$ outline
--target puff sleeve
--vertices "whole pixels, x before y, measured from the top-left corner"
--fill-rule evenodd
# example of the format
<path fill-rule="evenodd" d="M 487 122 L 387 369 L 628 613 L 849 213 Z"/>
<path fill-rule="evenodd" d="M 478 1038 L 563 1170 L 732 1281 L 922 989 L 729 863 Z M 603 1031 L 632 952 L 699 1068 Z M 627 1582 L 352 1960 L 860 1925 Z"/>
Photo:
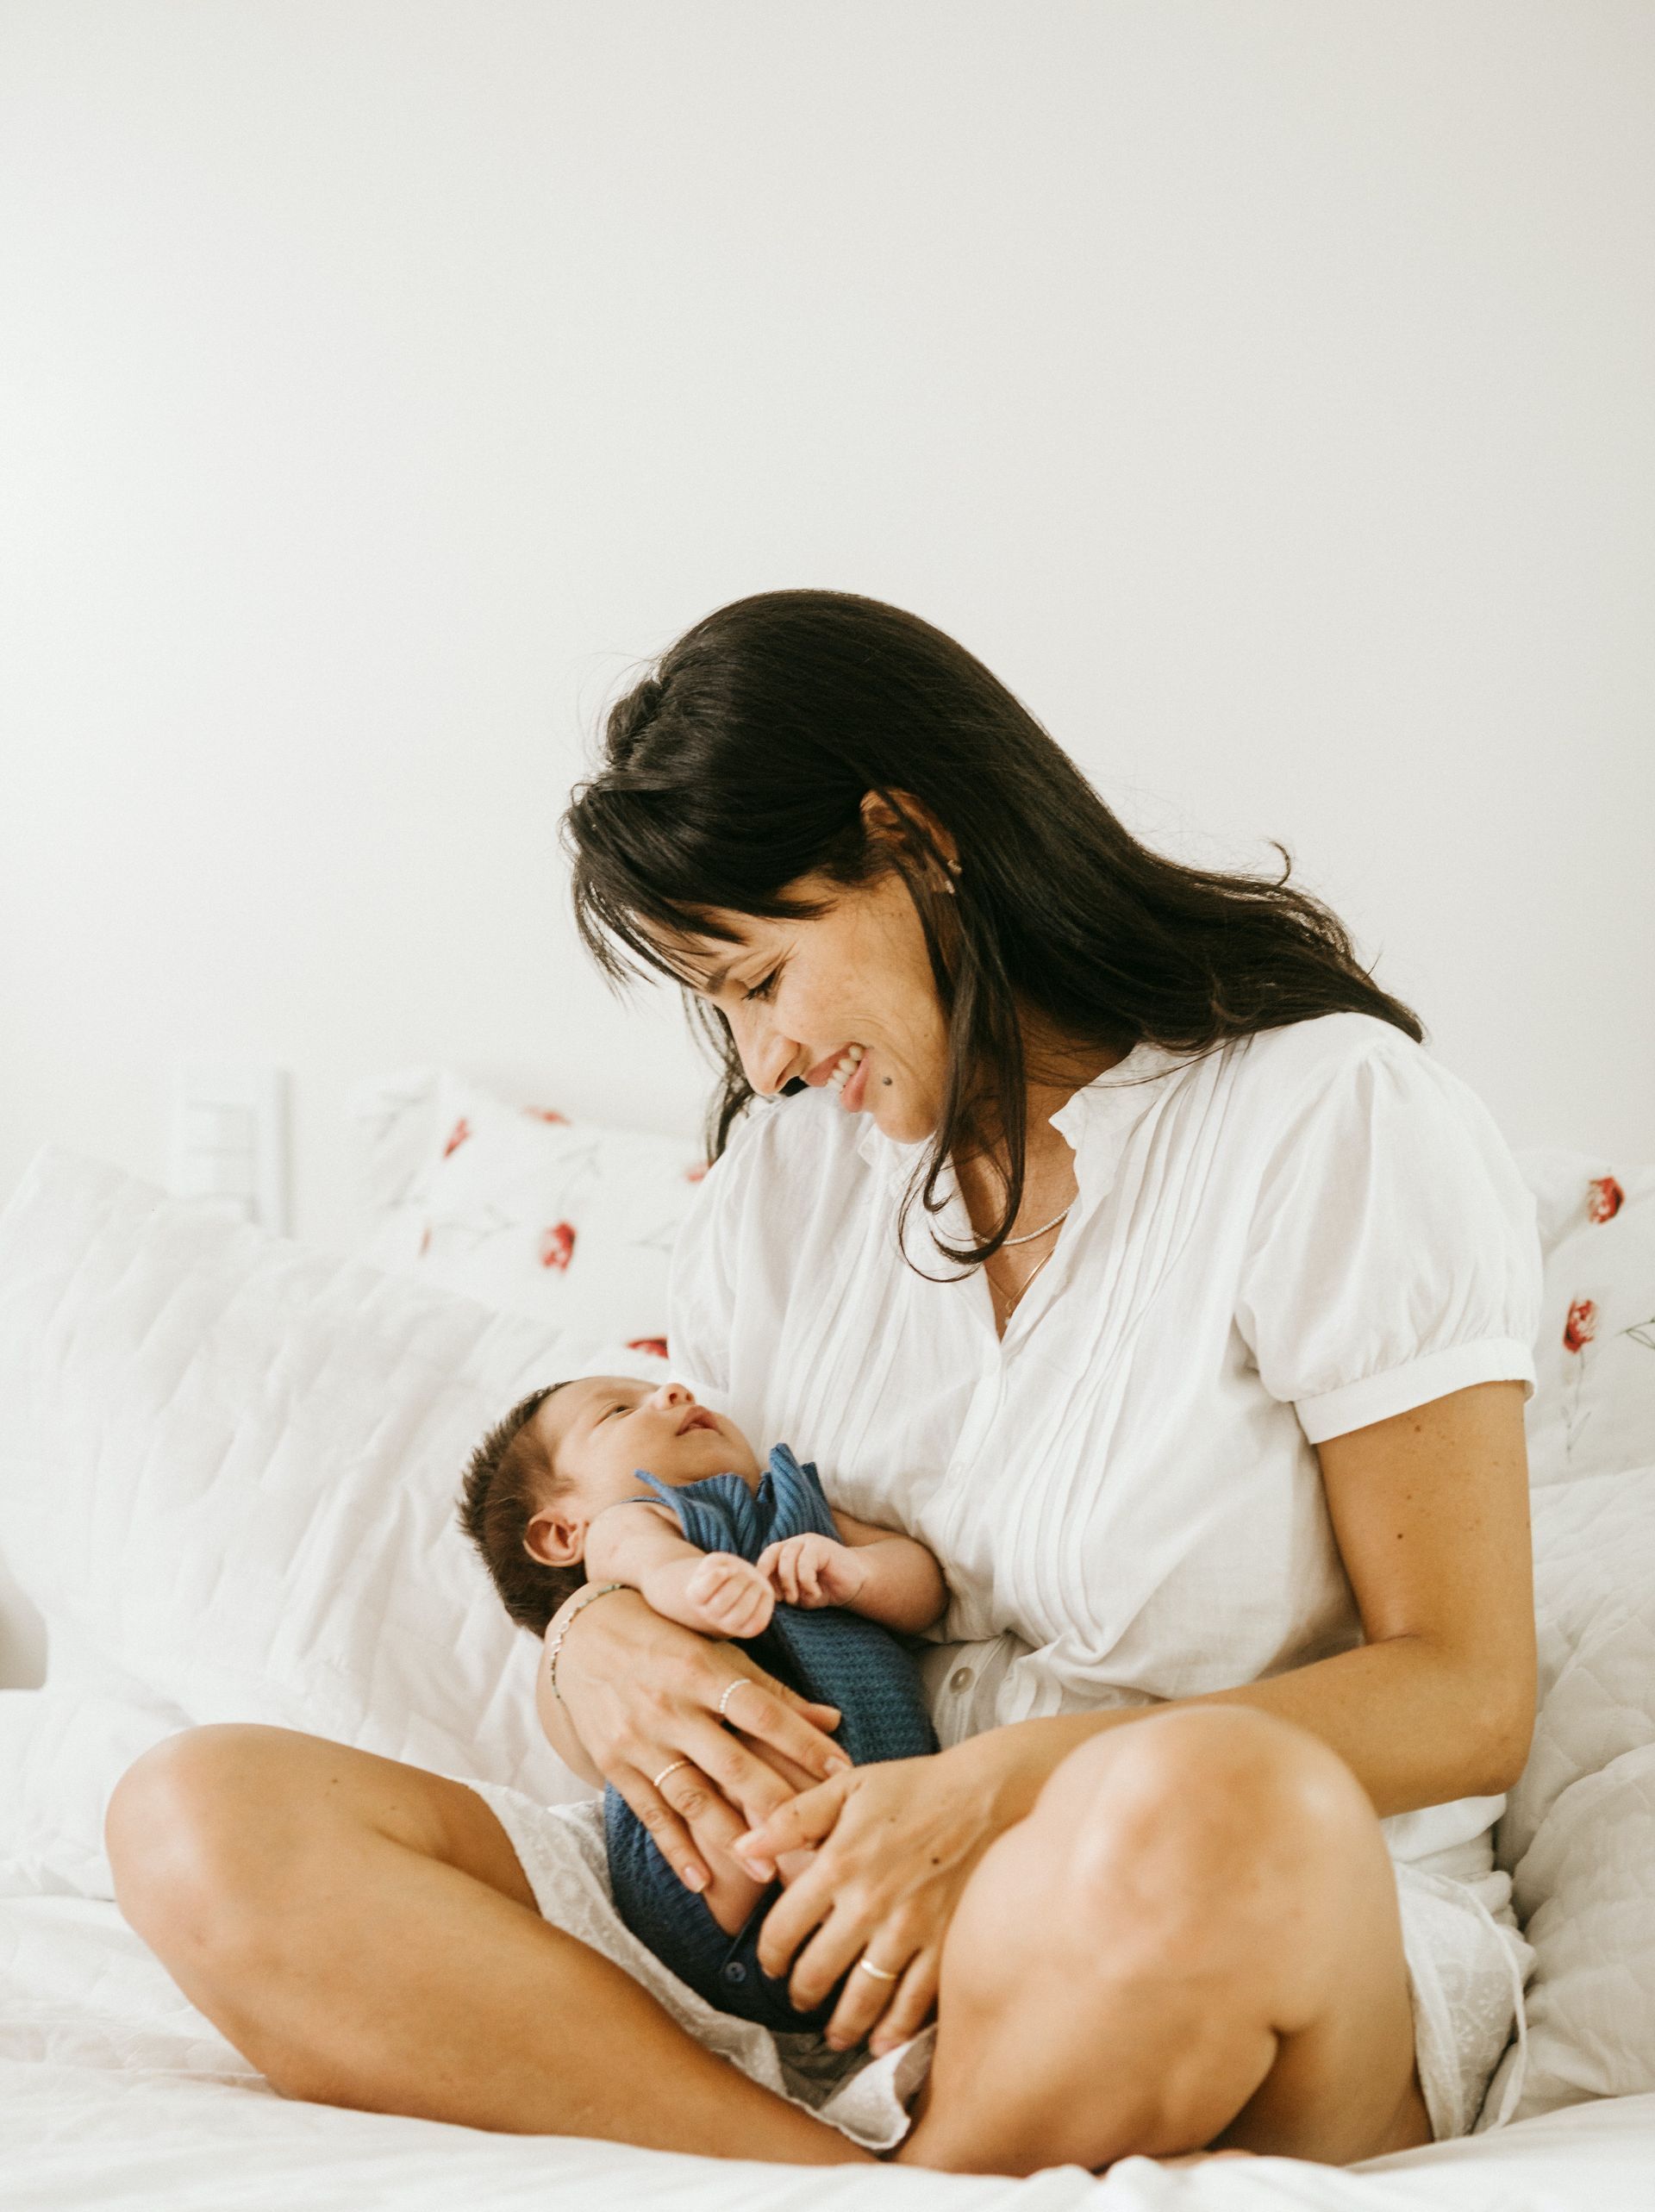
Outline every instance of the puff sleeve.
<path fill-rule="evenodd" d="M 1539 1321 L 1540 1260 L 1534 1203 L 1492 1117 L 1475 1092 L 1400 1033 L 1372 1041 L 1319 1077 L 1284 1118 L 1263 1169 L 1240 1276 L 1237 1323 L 1271 1396 L 1292 1404 L 1312 1445 L 1483 1381 L 1519 1379 L 1532 1397 L 1536 1379 L 1532 1347 Z"/>

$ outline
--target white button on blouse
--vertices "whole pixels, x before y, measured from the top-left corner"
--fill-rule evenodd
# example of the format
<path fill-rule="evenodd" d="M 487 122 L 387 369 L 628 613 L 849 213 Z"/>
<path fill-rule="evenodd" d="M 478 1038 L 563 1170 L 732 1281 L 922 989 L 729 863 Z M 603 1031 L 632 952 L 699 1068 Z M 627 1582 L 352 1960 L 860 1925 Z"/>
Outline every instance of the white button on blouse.
<path fill-rule="evenodd" d="M 1329 1522 L 1315 1444 L 1480 1381 L 1517 1378 L 1533 1394 L 1541 1272 L 1533 1203 L 1490 1115 L 1473 1091 L 1396 1028 L 1372 1016 L 1337 1013 L 1187 1056 L 1143 1044 L 1051 1117 L 1074 1149 L 1078 1200 L 1000 1340 L 982 1271 L 952 1282 L 915 1200 L 902 1259 L 896 1236 L 901 1197 L 925 1147 L 897 1144 L 823 1090 L 754 1108 L 704 1182 L 674 1257 L 669 1330 L 676 1370 L 727 1409 L 761 1451 L 780 1440 L 817 1463 L 831 1502 L 923 1540 L 941 1561 L 953 1595 L 928 1680 L 944 1743 L 999 1721 L 1189 1696 L 1256 1679 L 1352 1647 L 1362 1633 Z M 1393 1851 L 1411 1858 L 1480 1834 L 1499 1808 L 1485 1798 L 1389 1824 Z M 963 1202 L 946 1173 L 945 1235 L 973 1240 Z"/>

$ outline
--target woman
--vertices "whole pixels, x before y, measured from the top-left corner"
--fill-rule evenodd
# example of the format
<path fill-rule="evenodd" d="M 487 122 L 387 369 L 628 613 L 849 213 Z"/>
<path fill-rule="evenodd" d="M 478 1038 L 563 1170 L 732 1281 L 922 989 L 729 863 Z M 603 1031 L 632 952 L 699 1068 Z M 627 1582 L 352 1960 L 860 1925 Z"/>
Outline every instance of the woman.
<path fill-rule="evenodd" d="M 759 1957 L 809 2007 L 846 1978 L 827 2038 L 775 2039 L 703 2007 L 632 1943 L 609 1906 L 589 1808 L 552 1809 L 276 1730 L 198 1730 L 152 1753 L 121 1785 L 109 1826 L 122 1904 L 190 1995 L 280 2087 L 300 2095 L 483 2125 L 800 2162 L 869 2157 L 1004 2173 L 1222 2146 L 1346 2161 L 1469 2129 L 1521 2007 L 1526 1960 L 1488 1830 L 1527 1752 L 1535 1677 L 1522 1410 L 1539 1288 L 1533 1205 L 1486 1111 L 1421 1050 L 1418 1021 L 1361 971 L 1335 918 L 1283 882 L 1183 870 L 1138 846 L 1034 719 L 958 644 L 901 610 L 846 595 L 793 590 L 737 602 L 691 629 L 610 715 L 604 765 L 567 815 L 582 934 L 613 975 L 637 959 L 682 980 L 723 1062 L 711 1172 L 674 1261 L 673 1357 L 759 1435 L 818 1458 L 836 1503 L 916 1535 L 942 1559 L 955 1600 L 927 1673 L 944 1750 L 934 1759 L 834 1771 L 829 1713 L 798 1706 L 740 1653 L 654 1617 L 633 1592 L 579 1591 L 548 1636 L 542 1716 L 571 1762 L 618 1785 L 691 1887 L 724 1851 L 764 1878 L 784 1851 L 817 1853 L 768 1915 Z"/>

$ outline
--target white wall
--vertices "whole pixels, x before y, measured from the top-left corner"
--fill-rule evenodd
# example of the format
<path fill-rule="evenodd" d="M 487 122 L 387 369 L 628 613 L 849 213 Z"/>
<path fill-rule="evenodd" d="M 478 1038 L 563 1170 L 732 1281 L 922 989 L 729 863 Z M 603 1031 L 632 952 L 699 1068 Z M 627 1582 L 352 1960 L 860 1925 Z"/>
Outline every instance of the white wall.
<path fill-rule="evenodd" d="M 574 949 L 553 828 L 603 706 L 637 661 L 728 598 L 787 584 L 840 586 L 906 604 L 956 634 L 1015 688 L 1143 835 L 1220 864 L 1265 865 L 1277 834 L 1518 1142 L 1571 1141 L 1655 1158 L 1652 697 L 1655 691 L 1655 12 L 1641 0 L 839 0 L 828 7 L 761 0 L 228 0 L 221 5 L 15 0 L 0 12 L 0 353 L 6 381 L 0 588 L 0 1197 L 48 1137 L 162 1176 L 170 1070 L 189 1052 L 268 1056 L 295 1071 L 299 1230 L 347 1240 L 340 1101 L 360 1075 L 432 1057 L 622 1120 L 689 1124 L 704 1083 L 669 1003 L 611 1003 Z"/>

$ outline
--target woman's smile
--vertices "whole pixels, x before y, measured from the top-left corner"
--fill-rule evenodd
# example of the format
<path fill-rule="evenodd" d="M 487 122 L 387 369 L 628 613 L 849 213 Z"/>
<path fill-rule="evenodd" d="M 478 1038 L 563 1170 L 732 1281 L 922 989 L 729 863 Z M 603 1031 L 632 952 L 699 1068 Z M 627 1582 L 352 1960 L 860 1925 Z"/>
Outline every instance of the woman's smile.
<path fill-rule="evenodd" d="M 870 1061 L 862 1047 L 852 1047 L 830 1080 L 830 1085 L 838 1090 L 841 1107 L 847 1112 L 855 1112 L 860 1109 L 869 1078 Z M 852 1062 L 847 1071 L 842 1073 L 846 1061 Z"/>
<path fill-rule="evenodd" d="M 809 1070 L 803 1079 L 813 1087 L 826 1087 L 834 1090 L 846 1110 L 854 1111 L 859 1107 L 866 1083 L 865 1062 L 866 1048 L 859 1043 L 851 1043 L 823 1059 Z"/>
<path fill-rule="evenodd" d="M 859 1058 L 865 1048 L 859 1044 L 848 1043 L 834 1049 L 807 1070 L 803 1078 L 810 1087 L 823 1087 L 834 1079 L 843 1063 L 853 1057 Z M 847 1066 L 846 1073 L 851 1072 Z"/>

